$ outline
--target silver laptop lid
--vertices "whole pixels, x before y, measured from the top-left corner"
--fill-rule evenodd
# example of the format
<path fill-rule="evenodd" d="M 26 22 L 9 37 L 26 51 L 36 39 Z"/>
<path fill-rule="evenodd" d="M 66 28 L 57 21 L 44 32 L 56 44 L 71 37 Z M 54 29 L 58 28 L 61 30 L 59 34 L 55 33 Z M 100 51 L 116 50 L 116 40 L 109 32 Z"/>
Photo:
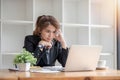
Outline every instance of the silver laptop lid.
<path fill-rule="evenodd" d="M 72 45 L 70 48 L 68 56 L 65 67 L 64 71 L 78 71 L 91 70 L 95 70 L 96 69 L 98 60 L 99 60 L 100 54 L 102 47 L 100 46 L 96 46 L 82 45 Z"/>

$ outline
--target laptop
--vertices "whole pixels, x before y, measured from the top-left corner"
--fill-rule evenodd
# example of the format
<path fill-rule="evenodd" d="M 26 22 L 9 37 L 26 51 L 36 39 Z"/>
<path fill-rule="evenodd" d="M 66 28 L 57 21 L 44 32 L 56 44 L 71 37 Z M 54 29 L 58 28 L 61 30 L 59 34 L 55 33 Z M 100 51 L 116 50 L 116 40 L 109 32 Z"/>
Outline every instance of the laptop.
<path fill-rule="evenodd" d="M 96 46 L 82 45 L 72 45 L 70 48 L 68 56 L 64 70 L 65 71 L 85 71 L 92 70 L 96 70 L 97 65 L 100 55 L 100 51 L 101 53 L 102 46 Z"/>
<path fill-rule="evenodd" d="M 83 71 L 96 70 L 97 65 L 100 55 L 100 51 L 101 53 L 102 46 L 96 46 L 82 45 L 72 45 L 69 50 L 69 51 L 66 63 L 64 68 L 61 66 L 49 66 L 41 68 L 44 70 L 42 71 L 47 70 L 50 71 L 48 70 L 53 71 Z"/>

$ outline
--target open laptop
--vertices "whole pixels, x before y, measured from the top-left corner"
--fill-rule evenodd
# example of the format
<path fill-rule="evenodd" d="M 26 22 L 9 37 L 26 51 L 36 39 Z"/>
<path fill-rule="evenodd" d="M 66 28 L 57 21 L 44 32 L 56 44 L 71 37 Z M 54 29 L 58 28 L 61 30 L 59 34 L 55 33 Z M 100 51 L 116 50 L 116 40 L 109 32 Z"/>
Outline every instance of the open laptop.
<path fill-rule="evenodd" d="M 63 69 L 62 66 L 56 66 L 44 67 L 42 68 L 46 70 L 47 69 L 54 71 L 58 71 L 56 70 L 61 71 L 85 71 L 92 70 L 96 70 L 97 65 L 100 55 L 100 54 L 102 47 L 100 46 L 96 46 L 82 45 L 72 45 L 69 50 L 68 56 L 65 67 Z"/>
<path fill-rule="evenodd" d="M 96 46 L 82 45 L 72 45 L 70 48 L 68 56 L 64 70 L 65 71 L 82 71 L 91 70 L 95 70 L 96 69 L 98 60 L 99 60 L 100 54 L 102 47 L 100 46 Z"/>

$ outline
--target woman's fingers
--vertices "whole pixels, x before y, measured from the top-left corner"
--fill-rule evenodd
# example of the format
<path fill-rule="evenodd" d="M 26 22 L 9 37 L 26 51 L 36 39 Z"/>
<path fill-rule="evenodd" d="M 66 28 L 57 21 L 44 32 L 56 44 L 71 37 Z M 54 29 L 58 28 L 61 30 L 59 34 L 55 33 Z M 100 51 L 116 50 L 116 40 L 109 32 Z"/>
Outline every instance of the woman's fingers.
<path fill-rule="evenodd" d="M 51 48 L 52 46 L 51 42 L 43 41 L 43 40 L 38 43 L 41 44 L 45 47 L 47 48 Z"/>

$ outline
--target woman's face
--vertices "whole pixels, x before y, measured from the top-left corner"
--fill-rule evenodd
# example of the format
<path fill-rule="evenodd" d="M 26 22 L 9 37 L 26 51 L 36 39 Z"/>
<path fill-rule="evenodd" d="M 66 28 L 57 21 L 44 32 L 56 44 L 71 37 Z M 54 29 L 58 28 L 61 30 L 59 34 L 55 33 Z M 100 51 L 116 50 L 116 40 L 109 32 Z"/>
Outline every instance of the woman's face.
<path fill-rule="evenodd" d="M 54 26 L 50 25 L 49 26 L 42 30 L 41 33 L 41 38 L 46 41 L 49 42 L 53 40 L 54 37 L 55 39 L 56 28 Z"/>

